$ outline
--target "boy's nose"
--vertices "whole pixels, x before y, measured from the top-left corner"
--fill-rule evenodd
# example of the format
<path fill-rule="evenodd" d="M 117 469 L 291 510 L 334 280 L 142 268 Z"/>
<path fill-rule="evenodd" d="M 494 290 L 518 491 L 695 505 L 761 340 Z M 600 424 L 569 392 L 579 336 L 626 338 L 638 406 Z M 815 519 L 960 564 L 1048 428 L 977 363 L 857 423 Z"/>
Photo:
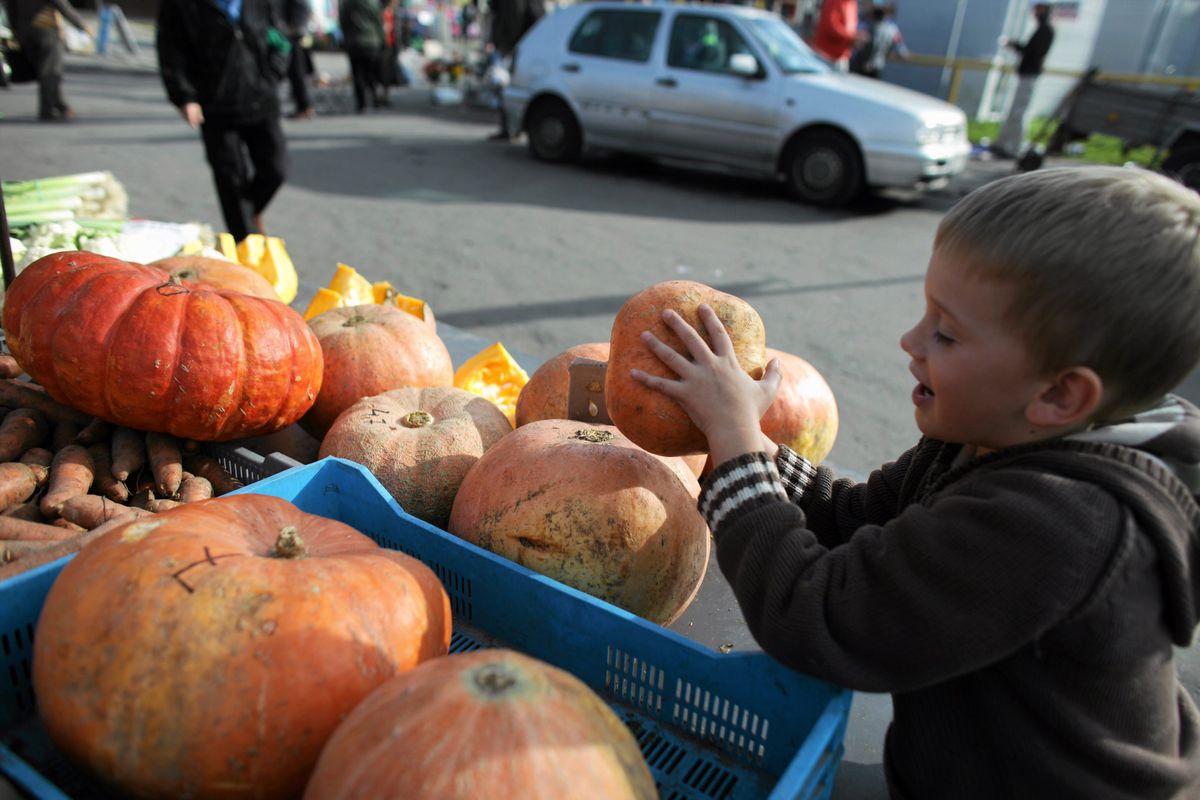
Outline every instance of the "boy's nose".
<path fill-rule="evenodd" d="M 914 350 L 917 339 L 915 335 L 918 326 L 915 326 L 904 333 L 900 338 L 899 343 L 902 350 L 912 357 L 917 359 L 917 354 Z"/>

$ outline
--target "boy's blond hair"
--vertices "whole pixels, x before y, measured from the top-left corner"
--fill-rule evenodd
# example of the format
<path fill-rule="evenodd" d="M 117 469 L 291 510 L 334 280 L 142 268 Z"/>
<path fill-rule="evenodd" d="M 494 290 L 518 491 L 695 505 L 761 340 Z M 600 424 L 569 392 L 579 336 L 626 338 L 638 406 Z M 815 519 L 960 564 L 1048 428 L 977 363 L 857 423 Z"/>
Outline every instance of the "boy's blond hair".
<path fill-rule="evenodd" d="M 1150 404 L 1177 385 L 1200 361 L 1200 195 L 1167 178 L 1142 169 L 1093 166 L 1049 169 L 1007 177 L 974 190 L 950 210 L 938 227 L 933 249 L 952 254 L 978 275 L 1011 284 L 1016 291 L 1008 314 L 1040 368 L 1050 372 L 1074 366 L 1090 366 L 1104 381 L 1105 397 L 1093 421 L 1113 421 Z"/>

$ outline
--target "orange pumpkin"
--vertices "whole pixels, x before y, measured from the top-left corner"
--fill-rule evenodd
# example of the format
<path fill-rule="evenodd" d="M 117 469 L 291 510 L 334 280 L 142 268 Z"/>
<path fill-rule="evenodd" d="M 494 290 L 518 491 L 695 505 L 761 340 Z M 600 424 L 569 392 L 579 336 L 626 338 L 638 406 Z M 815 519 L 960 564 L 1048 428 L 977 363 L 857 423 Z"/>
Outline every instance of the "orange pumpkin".
<path fill-rule="evenodd" d="M 226 289 L 268 299 L 279 299 L 271 284 L 260 274 L 253 269 L 227 260 L 194 255 L 182 255 L 160 259 L 150 264 L 166 271 L 173 277 L 187 284 L 196 284 L 212 288 Z"/>
<path fill-rule="evenodd" d="M 435 659 L 388 681 L 364 700 L 337 729 L 323 751 L 304 796 L 305 800 L 374 800 L 518 798 L 525 800 L 649 800 L 659 795 L 635 737 L 614 712 L 584 683 L 566 671 L 511 650 L 487 649 Z"/>
<path fill-rule="evenodd" d="M 505 414 L 494 403 L 455 386 L 423 389 L 404 388 L 361 399 L 339 415 L 321 443 L 318 457 L 337 456 L 365 465 L 408 513 L 445 529 L 458 488 L 471 466 L 512 428 Z"/>
<path fill-rule="evenodd" d="M 546 420 L 522 426 L 500 440 L 473 465 L 458 489 L 448 526 L 449 532 L 527 567 L 656 622 L 668 624 L 682 613 L 700 588 L 707 566 L 710 546 L 708 528 L 694 505 L 699 489 L 695 476 L 679 458 L 654 456 L 633 444 L 613 426 L 590 425 L 564 420 Z"/>
<path fill-rule="evenodd" d="M 540 365 L 531 376 L 518 397 L 516 408 L 515 422 L 518 427 L 527 423 L 547 419 L 566 419 L 568 412 L 568 399 L 570 384 L 569 366 L 575 358 L 585 358 L 607 362 L 609 355 L 609 343 L 588 343 L 571 347 Z"/>
<path fill-rule="evenodd" d="M 395 674 L 448 651 L 451 623 L 448 597 L 433 572 L 415 559 L 383 548 L 343 523 L 307 514 L 282 499 L 256 495 L 233 495 L 186 505 L 118 527 L 90 543 L 63 569 L 45 600 L 34 638 L 33 681 L 42 721 L 54 744 L 101 781 L 135 797 L 264 798 L 298 796 L 333 729 L 370 691 Z"/>
<path fill-rule="evenodd" d="M 833 393 L 823 376 L 805 359 L 783 351 L 767 348 L 768 359 L 778 358 L 783 371 L 783 379 L 775 399 L 761 420 L 761 429 L 774 442 L 786 445 L 813 463 L 819 463 L 829 454 L 836 438 L 839 422 L 837 406 Z"/>
<path fill-rule="evenodd" d="M 454 369 L 451 357 L 443 341 L 432 328 L 412 315 L 393 306 L 370 304 L 330 309 L 307 323 L 320 343 L 324 359 L 323 388 L 309 412 L 300 420 L 300 426 L 317 439 L 321 439 L 341 412 L 360 399 L 403 387 L 447 387 L 453 385 Z"/>
<path fill-rule="evenodd" d="M 673 309 L 708 341 L 708 335 L 699 319 L 698 308 L 703 303 L 712 307 L 730 335 L 740 365 L 751 377 L 760 378 L 765 364 L 765 329 L 757 312 L 745 301 L 700 283 L 688 281 L 669 281 L 650 286 L 630 298 L 618 312 L 612 326 L 610 359 L 606 372 L 605 393 L 608 412 L 614 423 L 629 439 L 652 453 L 675 456 L 707 452 L 705 436 L 675 400 L 634 380 L 630 375 L 632 368 L 663 377 L 677 377 L 641 342 L 640 335 L 647 330 L 676 351 L 687 355 L 687 350 L 679 338 L 662 320 L 663 310 Z"/>
<path fill-rule="evenodd" d="M 11 351 L 25 371 L 57 401 L 119 425 L 204 441 L 221 441 L 270 433 L 292 424 L 310 408 L 321 388 L 322 357 L 320 344 L 299 315 L 283 303 L 236 292 L 175 284 L 164 270 L 89 253 L 71 251 L 50 254 L 32 263 L 11 282 L 3 309 L 3 325 Z"/>

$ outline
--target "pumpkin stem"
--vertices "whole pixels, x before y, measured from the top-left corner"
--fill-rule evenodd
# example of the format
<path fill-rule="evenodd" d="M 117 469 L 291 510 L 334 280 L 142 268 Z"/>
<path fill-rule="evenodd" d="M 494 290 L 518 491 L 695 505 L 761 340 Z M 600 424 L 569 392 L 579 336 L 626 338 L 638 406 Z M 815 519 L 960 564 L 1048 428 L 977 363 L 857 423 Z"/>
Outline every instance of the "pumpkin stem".
<path fill-rule="evenodd" d="M 307 548 L 295 526 L 287 526 L 281 529 L 278 539 L 268 554 L 271 558 L 300 559 L 307 556 Z"/>
<path fill-rule="evenodd" d="M 611 431 L 607 431 L 594 429 L 581 429 L 576 431 L 572 434 L 572 438 L 588 442 L 597 443 L 607 442 L 612 440 L 616 437 Z"/>
<path fill-rule="evenodd" d="M 434 418 L 429 412 L 422 410 L 417 410 L 406 415 L 401 421 L 406 427 L 413 428 L 427 427 L 434 422 Z"/>
<path fill-rule="evenodd" d="M 359 313 L 347 319 L 343 324 L 342 327 L 354 327 L 368 322 L 368 318 L 360 313 Z"/>
<path fill-rule="evenodd" d="M 518 683 L 518 678 L 514 676 L 506 664 L 487 664 L 476 670 L 473 679 L 476 686 L 484 695 L 493 698 L 502 696 Z"/>

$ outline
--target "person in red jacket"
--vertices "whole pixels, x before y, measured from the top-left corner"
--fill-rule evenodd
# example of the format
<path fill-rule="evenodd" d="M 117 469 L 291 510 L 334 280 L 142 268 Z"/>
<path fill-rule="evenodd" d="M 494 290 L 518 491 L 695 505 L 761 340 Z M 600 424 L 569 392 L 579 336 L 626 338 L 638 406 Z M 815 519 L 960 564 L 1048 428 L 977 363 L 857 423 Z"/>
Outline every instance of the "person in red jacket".
<path fill-rule="evenodd" d="M 812 43 L 813 48 L 832 63 L 835 68 L 843 72 L 848 71 L 849 59 L 856 43 L 858 23 L 858 7 L 857 0 L 824 0 Z"/>

